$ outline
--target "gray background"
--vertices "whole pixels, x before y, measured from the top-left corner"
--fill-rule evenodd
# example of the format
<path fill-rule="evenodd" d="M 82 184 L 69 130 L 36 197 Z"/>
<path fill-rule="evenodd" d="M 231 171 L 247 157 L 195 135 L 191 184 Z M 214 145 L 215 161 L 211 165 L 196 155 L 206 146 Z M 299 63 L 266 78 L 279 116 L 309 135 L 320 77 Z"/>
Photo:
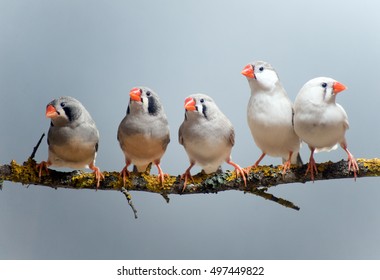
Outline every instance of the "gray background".
<path fill-rule="evenodd" d="M 177 140 L 177 130 L 183 119 L 183 102 L 186 96 L 198 92 L 211 95 L 236 128 L 236 143 L 232 153 L 234 161 L 245 167 L 253 164 L 260 154 L 252 139 L 246 121 L 246 107 L 250 93 L 246 78 L 239 73 L 247 63 L 259 59 L 268 61 L 275 67 L 292 101 L 305 81 L 318 76 L 331 76 L 349 87 L 336 98 L 347 111 L 351 126 L 347 134 L 349 148 L 356 157 L 379 157 L 379 131 L 378 127 L 379 93 L 380 31 L 379 4 L 375 1 L 239 1 L 6 1 L 0 0 L 0 163 L 8 163 L 13 159 L 22 162 L 29 156 L 40 135 L 48 130 L 49 122 L 44 115 L 46 104 L 56 97 L 68 94 L 79 99 L 91 113 L 102 135 L 97 163 L 102 170 L 119 171 L 123 168 L 124 159 L 116 138 L 117 127 L 127 108 L 129 90 L 136 85 L 147 85 L 159 94 L 168 116 L 172 140 L 162 161 L 162 169 L 169 174 L 181 174 L 188 166 L 187 155 Z M 157 194 L 132 192 L 134 203 L 139 212 L 139 219 L 135 221 L 123 195 L 113 191 L 57 190 L 36 186 L 25 187 L 19 184 L 5 183 L 0 195 L 0 259 L 9 259 L 243 259 L 379 259 L 380 253 L 379 178 L 359 178 L 356 183 L 351 179 L 288 185 L 271 189 L 271 193 L 294 202 L 302 208 L 299 213 L 258 197 L 233 191 L 210 195 L 172 196 L 169 205 Z M 316 162 L 346 159 L 345 151 L 340 150 L 316 155 Z M 46 138 L 35 157 L 39 161 L 47 159 Z M 306 163 L 309 156 L 308 147 L 304 144 L 300 153 Z M 281 159 L 266 157 L 262 164 L 279 164 Z"/>

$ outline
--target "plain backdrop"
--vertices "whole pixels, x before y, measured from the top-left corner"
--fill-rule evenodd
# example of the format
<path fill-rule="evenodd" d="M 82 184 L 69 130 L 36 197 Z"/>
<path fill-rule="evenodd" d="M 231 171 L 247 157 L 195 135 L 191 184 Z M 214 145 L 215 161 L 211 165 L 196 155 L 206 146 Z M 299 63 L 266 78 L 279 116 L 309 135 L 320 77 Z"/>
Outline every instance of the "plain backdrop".
<path fill-rule="evenodd" d="M 250 93 L 246 79 L 240 72 L 246 64 L 255 60 L 266 60 L 274 66 L 292 101 L 304 83 L 317 76 L 329 76 L 345 84 L 349 88 L 338 95 L 337 100 L 346 110 L 351 124 L 346 134 L 350 151 L 358 158 L 378 158 L 380 137 L 378 119 L 380 99 L 379 95 L 380 5 L 375 1 L 333 1 L 329 0 L 297 1 L 258 1 L 248 0 L 226 1 L 168 1 L 88 1 L 74 0 L 56 1 L 0 0 L 0 164 L 8 163 L 13 159 L 20 163 L 27 159 L 41 134 L 48 131 L 49 123 L 44 114 L 46 104 L 58 96 L 69 95 L 80 100 L 93 116 L 101 135 L 97 164 L 102 170 L 119 171 L 124 167 L 124 158 L 116 138 L 117 128 L 126 111 L 131 87 L 142 85 L 149 86 L 158 93 L 165 108 L 170 125 L 171 141 L 162 160 L 162 170 L 173 175 L 182 174 L 189 165 L 187 155 L 176 137 L 184 114 L 183 102 L 188 95 L 199 92 L 210 95 L 235 126 L 236 140 L 232 153 L 233 160 L 244 167 L 252 165 L 262 153 L 254 144 L 246 120 L 246 108 Z M 273 194 L 293 202 L 302 208 L 298 212 L 252 195 L 233 191 L 207 195 L 171 195 L 169 204 L 158 194 L 131 192 L 139 217 L 136 221 L 124 197 L 120 192 L 55 189 L 4 182 L 0 197 L 0 259 L 380 259 L 380 191 L 378 178 L 350 179 L 283 185 L 269 189 Z M 327 153 L 320 153 L 315 156 L 317 162 L 346 160 L 345 151 L 340 149 Z M 47 160 L 46 138 L 35 156 L 37 161 Z M 280 158 L 266 157 L 261 164 L 281 164 Z M 302 145 L 301 154 L 306 163 L 309 156 L 307 145 Z M 197 166 L 194 173 L 201 171 Z"/>

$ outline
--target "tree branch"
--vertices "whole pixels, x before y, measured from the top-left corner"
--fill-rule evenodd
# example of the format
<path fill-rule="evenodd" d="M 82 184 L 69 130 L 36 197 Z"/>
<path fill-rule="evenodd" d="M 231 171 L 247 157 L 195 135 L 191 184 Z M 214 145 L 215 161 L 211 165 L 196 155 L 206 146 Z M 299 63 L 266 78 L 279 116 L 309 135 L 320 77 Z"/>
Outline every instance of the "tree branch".
<path fill-rule="evenodd" d="M 130 177 L 126 181 L 125 187 L 118 172 L 104 172 L 105 179 L 100 183 L 99 190 L 112 190 L 121 191 L 126 197 L 137 218 L 136 211 L 131 201 L 131 197 L 128 191 L 140 191 L 157 193 L 162 195 L 169 202 L 168 194 L 177 194 L 182 195 L 186 194 L 213 193 L 230 190 L 242 191 L 246 193 L 254 194 L 282 205 L 299 211 L 299 207 L 284 199 L 278 198 L 267 192 L 269 188 L 282 184 L 297 183 L 303 183 L 310 181 L 310 177 L 305 175 L 307 165 L 300 167 L 292 167 L 283 177 L 282 172 L 282 166 L 260 166 L 251 170 L 247 177 L 247 186 L 244 185 L 240 178 L 236 178 L 236 173 L 228 171 L 209 175 L 201 173 L 193 176 L 193 182 L 190 181 L 186 190 L 182 193 L 183 182 L 179 176 L 166 176 L 164 186 L 159 183 L 157 176 L 146 173 L 140 173 L 132 172 Z M 86 189 L 96 189 L 96 182 L 93 174 L 80 171 L 66 172 L 61 172 L 53 170 L 49 170 L 49 174 L 43 173 L 39 179 L 36 166 L 36 162 L 31 158 L 22 165 L 20 165 L 13 161 L 9 164 L 0 165 L 0 181 L 7 181 L 45 186 L 55 188 Z M 315 180 L 325 180 L 345 178 L 352 178 L 352 174 L 348 172 L 347 162 L 343 160 L 335 163 L 329 162 L 317 164 L 318 172 L 315 177 Z M 365 177 L 380 176 L 380 159 L 375 158 L 373 159 L 358 159 L 359 170 L 358 177 Z"/>

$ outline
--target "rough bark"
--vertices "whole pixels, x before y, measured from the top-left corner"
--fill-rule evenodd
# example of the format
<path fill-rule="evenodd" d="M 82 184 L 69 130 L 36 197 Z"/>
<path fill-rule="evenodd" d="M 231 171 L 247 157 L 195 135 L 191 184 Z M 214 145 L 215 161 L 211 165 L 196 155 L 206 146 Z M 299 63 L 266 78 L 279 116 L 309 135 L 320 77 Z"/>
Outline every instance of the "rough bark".
<path fill-rule="evenodd" d="M 192 181 L 190 180 L 186 189 L 182 192 L 183 182 L 180 175 L 176 176 L 166 176 L 164 186 L 159 183 L 157 176 L 147 173 L 131 173 L 124 186 L 121 178 L 118 172 L 104 172 L 105 179 L 100 183 L 99 190 L 115 190 L 124 193 L 136 216 L 136 211 L 133 206 L 130 195 L 128 191 L 139 191 L 152 192 L 160 194 L 169 202 L 168 194 L 175 194 L 183 195 L 187 194 L 214 193 L 230 190 L 241 191 L 247 193 L 251 193 L 293 209 L 299 210 L 299 207 L 284 199 L 278 198 L 267 192 L 269 188 L 279 185 L 293 183 L 304 183 L 310 181 L 310 177 L 305 175 L 307 165 L 300 167 L 293 167 L 284 175 L 282 175 L 282 166 L 260 166 L 251 170 L 247 177 L 247 186 L 245 186 L 241 179 L 236 177 L 236 173 L 228 171 L 207 175 L 200 173 L 194 176 Z M 44 172 L 39 179 L 36 166 L 36 162 L 31 158 L 23 164 L 20 165 L 13 161 L 9 164 L 0 165 L 0 181 L 7 181 L 16 182 L 29 185 L 38 185 L 56 188 L 85 189 L 96 189 L 96 182 L 93 174 L 80 171 L 66 172 L 61 172 L 49 169 L 49 173 Z M 346 178 L 353 178 L 352 172 L 348 172 L 347 162 L 343 160 L 335 163 L 328 162 L 317 164 L 318 172 L 315 177 L 315 180 L 326 180 Z M 380 176 L 380 159 L 375 158 L 373 159 L 358 159 L 359 170 L 358 174 L 358 178 L 363 177 Z"/>

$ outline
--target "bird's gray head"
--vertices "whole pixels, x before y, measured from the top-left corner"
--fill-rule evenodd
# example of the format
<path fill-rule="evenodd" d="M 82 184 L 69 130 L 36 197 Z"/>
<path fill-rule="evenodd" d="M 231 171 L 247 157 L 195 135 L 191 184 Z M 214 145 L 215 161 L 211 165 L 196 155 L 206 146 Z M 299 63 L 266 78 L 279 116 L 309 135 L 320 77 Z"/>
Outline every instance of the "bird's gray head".
<path fill-rule="evenodd" d="M 331 78 L 327 77 L 319 77 L 310 80 L 302 87 L 301 92 L 305 92 L 304 97 L 308 99 L 312 102 L 316 104 L 321 103 L 335 103 L 336 95 L 340 92 L 346 89 L 346 86 L 335 80 Z"/>
<path fill-rule="evenodd" d="M 77 121 L 82 115 L 84 111 L 88 112 L 79 101 L 72 97 L 64 96 L 54 100 L 47 104 L 46 109 L 46 117 L 50 118 L 53 126 L 66 126 L 71 124 Z"/>
<path fill-rule="evenodd" d="M 136 87 L 132 89 L 129 94 L 130 96 L 130 102 L 128 107 L 127 114 L 132 112 L 136 112 L 141 113 L 141 111 L 146 113 L 152 116 L 157 116 L 162 109 L 163 111 L 158 95 L 152 90 L 146 87 L 140 86 L 142 87 Z"/>
<path fill-rule="evenodd" d="M 252 63 L 245 66 L 241 73 L 246 76 L 251 88 L 253 89 L 257 89 L 261 88 L 266 90 L 270 90 L 274 89 L 279 82 L 278 76 L 275 70 L 269 63 L 262 61 L 256 61 Z"/>
<path fill-rule="evenodd" d="M 186 111 L 185 112 L 185 118 L 190 117 L 199 118 L 199 117 L 208 119 L 209 120 L 215 117 L 218 112 L 220 111 L 219 109 L 212 98 L 207 95 L 203 94 L 195 94 L 188 96 L 185 100 L 185 102 L 184 106 Z"/>

